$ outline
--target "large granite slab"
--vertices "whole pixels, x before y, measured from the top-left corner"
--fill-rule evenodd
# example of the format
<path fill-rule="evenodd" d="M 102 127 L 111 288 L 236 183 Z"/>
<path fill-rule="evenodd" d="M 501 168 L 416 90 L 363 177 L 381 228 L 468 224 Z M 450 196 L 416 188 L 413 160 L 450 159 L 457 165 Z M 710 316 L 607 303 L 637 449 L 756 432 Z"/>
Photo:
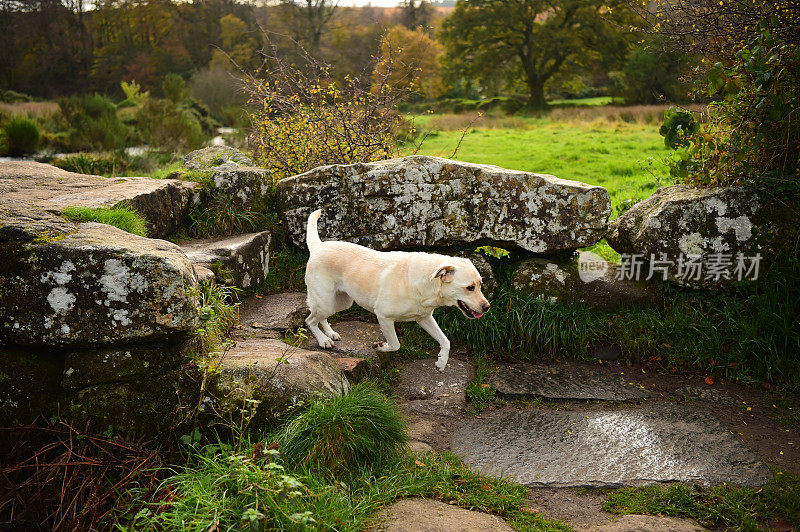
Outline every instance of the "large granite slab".
<path fill-rule="evenodd" d="M 683 481 L 705 484 L 724 482 L 754 486 L 763 485 L 773 477 L 769 468 L 754 454 L 736 439 L 708 410 L 669 403 L 659 403 L 626 410 L 582 411 L 503 411 L 486 418 L 465 420 L 454 431 L 451 442 L 453 451 L 472 467 L 485 474 L 511 476 L 515 481 L 531 487 L 613 487 Z"/>
<path fill-rule="evenodd" d="M 579 366 L 569 368 L 522 363 L 500 365 L 496 373 L 490 377 L 489 382 L 501 395 L 511 398 L 540 397 L 552 399 L 626 401 L 643 399 L 650 396 L 649 392 L 636 383 L 626 380 L 624 376 L 616 376 Z"/>

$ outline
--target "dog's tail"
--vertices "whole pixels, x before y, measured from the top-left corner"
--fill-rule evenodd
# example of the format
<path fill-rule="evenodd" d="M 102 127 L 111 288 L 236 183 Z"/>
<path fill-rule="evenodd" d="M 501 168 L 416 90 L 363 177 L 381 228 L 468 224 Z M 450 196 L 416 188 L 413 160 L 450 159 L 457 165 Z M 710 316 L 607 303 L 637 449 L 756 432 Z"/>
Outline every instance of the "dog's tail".
<path fill-rule="evenodd" d="M 308 219 L 306 241 L 309 251 L 321 243 L 321 240 L 318 232 L 317 223 L 322 213 L 321 208 L 311 213 Z"/>

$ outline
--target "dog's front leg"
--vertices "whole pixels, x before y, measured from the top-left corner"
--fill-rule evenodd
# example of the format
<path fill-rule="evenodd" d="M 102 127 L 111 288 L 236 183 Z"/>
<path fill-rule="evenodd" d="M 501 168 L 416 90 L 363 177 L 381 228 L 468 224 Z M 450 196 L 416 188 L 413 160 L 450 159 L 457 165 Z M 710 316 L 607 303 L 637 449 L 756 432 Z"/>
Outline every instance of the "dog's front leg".
<path fill-rule="evenodd" d="M 435 364 L 438 370 L 443 372 L 447 364 L 449 357 L 449 353 L 451 345 L 449 340 L 442 331 L 431 314 L 426 317 L 418 321 L 419 325 L 435 339 L 440 344 L 440 350 L 437 361 Z"/>
<path fill-rule="evenodd" d="M 377 350 L 385 352 L 392 352 L 397 351 L 400 347 L 400 343 L 397 336 L 393 320 L 384 317 L 378 316 L 378 321 L 381 329 L 387 341 L 384 343 L 377 346 Z"/>

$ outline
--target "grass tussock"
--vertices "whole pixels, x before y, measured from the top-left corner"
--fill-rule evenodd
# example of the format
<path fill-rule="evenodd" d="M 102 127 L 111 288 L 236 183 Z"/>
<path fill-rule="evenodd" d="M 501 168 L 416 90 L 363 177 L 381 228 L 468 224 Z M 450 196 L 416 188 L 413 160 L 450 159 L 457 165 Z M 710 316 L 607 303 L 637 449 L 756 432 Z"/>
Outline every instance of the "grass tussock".
<path fill-rule="evenodd" d="M 135 235 L 147 237 L 147 223 L 143 216 L 134 210 L 127 207 L 96 208 L 84 207 L 68 207 L 61 211 L 62 216 L 70 220 L 78 222 L 95 222 L 113 226 Z"/>
<path fill-rule="evenodd" d="M 238 320 L 238 295 L 240 291 L 238 288 L 221 285 L 217 285 L 213 280 L 207 280 L 200 284 L 198 295 L 199 303 L 199 315 L 201 322 L 200 327 L 195 331 L 190 349 L 190 353 L 195 356 L 201 356 L 216 352 L 225 345 L 233 328 Z"/>
<path fill-rule="evenodd" d="M 353 386 L 348 394 L 328 400 L 314 400 L 306 410 L 290 421 L 279 434 L 278 440 L 285 456 L 290 463 L 306 467 L 318 467 L 339 476 L 349 471 L 364 467 L 379 466 L 396 459 L 403 451 L 408 439 L 405 424 L 394 403 L 369 383 L 363 382 Z"/>
<path fill-rule="evenodd" d="M 43 101 L 41 102 L 0 102 L 0 115 L 19 116 L 27 116 L 33 118 L 48 118 L 59 113 L 59 106 L 57 102 L 51 101 Z"/>
<path fill-rule="evenodd" d="M 762 489 L 730 485 L 717 485 L 706 489 L 686 484 L 677 484 L 636 488 L 624 488 L 610 492 L 602 509 L 618 515 L 635 514 L 648 514 L 692 518 L 709 527 L 731 527 L 736 530 L 762 530 L 758 523 L 775 519 L 786 520 L 795 527 L 800 526 L 800 476 L 785 472 L 777 472 L 775 478 Z"/>

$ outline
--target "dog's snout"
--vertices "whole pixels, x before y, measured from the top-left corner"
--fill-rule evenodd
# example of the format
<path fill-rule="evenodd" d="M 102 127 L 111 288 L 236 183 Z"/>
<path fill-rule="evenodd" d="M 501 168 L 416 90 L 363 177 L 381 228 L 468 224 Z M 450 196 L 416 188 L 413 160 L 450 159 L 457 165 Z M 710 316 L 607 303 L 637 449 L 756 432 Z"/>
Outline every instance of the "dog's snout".
<path fill-rule="evenodd" d="M 490 308 L 490 304 L 487 302 L 482 304 L 481 309 L 483 313 L 488 312 Z"/>

